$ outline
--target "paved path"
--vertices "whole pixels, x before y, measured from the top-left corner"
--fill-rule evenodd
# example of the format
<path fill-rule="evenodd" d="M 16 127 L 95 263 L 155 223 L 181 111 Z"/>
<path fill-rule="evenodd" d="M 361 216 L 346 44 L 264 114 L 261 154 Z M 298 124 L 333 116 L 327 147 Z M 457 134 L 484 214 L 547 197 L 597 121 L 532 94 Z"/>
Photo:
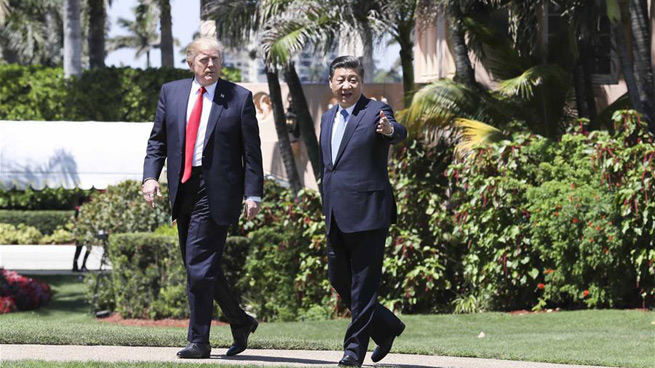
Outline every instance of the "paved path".
<path fill-rule="evenodd" d="M 19 273 L 36 274 L 72 274 L 71 270 L 76 247 L 73 245 L 0 245 L 0 267 L 19 272 Z M 92 251 L 87 261 L 87 269 L 98 271 L 103 251 L 102 247 L 92 247 Z M 78 261 L 78 265 L 81 266 L 86 249 L 84 247 Z"/>
<path fill-rule="evenodd" d="M 27 359 L 53 361 L 83 361 L 126 362 L 130 361 L 167 362 L 212 363 L 217 364 L 271 366 L 302 366 L 306 367 L 325 366 L 336 366 L 336 362 L 341 358 L 341 352 L 333 351 L 283 350 L 249 349 L 236 357 L 227 357 L 223 355 L 227 349 L 220 348 L 214 349 L 210 359 L 194 360 L 185 360 L 176 358 L 176 353 L 180 348 L 160 347 L 89 346 L 57 345 L 0 345 L 0 361 L 23 360 Z M 570 365 L 489 359 L 451 357 L 401 354 L 389 354 L 384 360 L 376 365 L 368 357 L 363 365 L 380 367 L 393 366 L 408 368 L 437 367 L 442 368 L 603 368 L 591 366 Z"/>

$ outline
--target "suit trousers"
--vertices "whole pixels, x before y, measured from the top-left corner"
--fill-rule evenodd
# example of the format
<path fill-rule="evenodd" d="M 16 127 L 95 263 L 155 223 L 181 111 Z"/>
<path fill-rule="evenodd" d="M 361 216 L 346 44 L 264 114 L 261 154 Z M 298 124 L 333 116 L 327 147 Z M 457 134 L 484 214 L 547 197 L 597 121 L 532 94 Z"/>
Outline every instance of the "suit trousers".
<path fill-rule="evenodd" d="M 361 365 L 365 357 L 370 337 L 378 344 L 384 341 L 397 330 L 400 324 L 400 319 L 378 302 L 378 293 L 381 277 L 385 243 L 388 228 L 383 228 L 361 232 L 345 233 L 341 231 L 333 214 L 330 232 L 327 237 L 328 263 L 328 273 L 330 282 L 351 312 L 351 322 L 347 328 L 344 340 L 344 353 L 358 360 Z"/>
<path fill-rule="evenodd" d="M 229 286 L 222 270 L 221 263 L 227 232 L 227 226 L 218 226 L 211 217 L 204 179 L 200 168 L 194 168 L 191 178 L 180 187 L 179 197 L 180 202 L 177 208 L 177 222 L 181 252 L 187 275 L 187 292 L 190 311 L 190 318 L 187 341 L 198 343 L 208 343 L 212 318 L 213 300 L 217 302 L 226 318 L 233 328 L 245 325 L 248 321 L 247 316 L 244 311 L 240 308 L 238 299 Z"/>

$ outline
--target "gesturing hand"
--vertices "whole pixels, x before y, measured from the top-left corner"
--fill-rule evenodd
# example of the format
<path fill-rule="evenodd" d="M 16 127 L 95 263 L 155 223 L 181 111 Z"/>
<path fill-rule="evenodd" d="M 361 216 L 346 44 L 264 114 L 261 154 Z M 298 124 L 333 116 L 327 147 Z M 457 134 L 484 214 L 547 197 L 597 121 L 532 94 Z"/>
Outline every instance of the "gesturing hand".
<path fill-rule="evenodd" d="M 145 201 L 150 205 L 153 209 L 155 205 L 155 196 L 162 197 L 159 184 L 157 180 L 151 179 L 145 181 L 142 186 L 142 191 Z"/>
<path fill-rule="evenodd" d="M 380 119 L 376 128 L 376 132 L 382 134 L 386 136 L 390 136 L 393 134 L 394 130 L 393 126 L 386 116 L 383 111 L 380 111 L 379 116 L 380 114 Z"/>
<path fill-rule="evenodd" d="M 257 215 L 260 210 L 260 206 L 259 202 L 257 202 L 251 199 L 247 199 L 245 202 L 244 209 L 244 214 L 246 218 L 248 221 L 252 219 Z"/>

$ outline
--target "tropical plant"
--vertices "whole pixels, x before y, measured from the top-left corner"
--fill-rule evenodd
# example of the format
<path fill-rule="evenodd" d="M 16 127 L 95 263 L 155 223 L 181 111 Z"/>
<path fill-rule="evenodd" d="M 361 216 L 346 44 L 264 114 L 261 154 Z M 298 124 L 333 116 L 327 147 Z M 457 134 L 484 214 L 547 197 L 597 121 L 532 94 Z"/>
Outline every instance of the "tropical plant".
<path fill-rule="evenodd" d="M 134 8 L 135 16 L 135 20 L 131 20 L 124 18 L 118 18 L 117 22 L 119 26 L 126 29 L 131 34 L 118 36 L 112 38 L 108 40 L 108 50 L 112 51 L 123 48 L 129 48 L 136 49 L 135 57 L 138 58 L 145 54 L 146 56 L 146 67 L 150 68 L 150 53 L 153 48 L 159 47 L 160 39 L 157 29 L 158 18 L 157 9 L 143 2 Z"/>
<path fill-rule="evenodd" d="M 1 19 L 0 24 L 0 47 L 3 60 L 8 63 L 18 63 L 22 65 L 39 64 L 53 66 L 59 64 L 62 58 L 62 37 L 63 31 L 61 7 L 61 2 L 57 0 L 3 0 L 0 4 Z"/>

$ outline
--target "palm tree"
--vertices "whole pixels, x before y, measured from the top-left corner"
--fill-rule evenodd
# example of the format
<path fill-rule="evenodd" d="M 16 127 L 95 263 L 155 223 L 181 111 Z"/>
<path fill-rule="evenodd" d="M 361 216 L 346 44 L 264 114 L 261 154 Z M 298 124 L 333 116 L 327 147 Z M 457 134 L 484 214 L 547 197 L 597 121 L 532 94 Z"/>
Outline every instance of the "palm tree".
<path fill-rule="evenodd" d="M 145 54 L 146 56 L 146 67 L 150 68 L 150 51 L 160 45 L 160 39 L 157 30 L 158 16 L 155 8 L 142 3 L 135 8 L 136 19 L 134 21 L 123 18 L 119 18 L 117 22 L 119 26 L 129 31 L 130 35 L 119 36 L 109 39 L 109 45 L 108 50 L 112 51 L 123 48 L 131 48 L 136 49 L 135 57 L 138 58 Z"/>
<path fill-rule="evenodd" d="M 208 1 L 206 15 L 208 19 L 213 19 L 216 23 L 216 32 L 219 39 L 232 46 L 242 45 L 252 38 L 261 29 L 270 29 L 271 25 L 278 13 L 278 9 L 283 8 L 287 5 L 285 0 L 249 0 L 236 2 L 227 0 Z M 265 62 L 266 73 L 272 105 L 275 125 L 278 138 L 278 145 L 289 183 L 295 197 L 302 187 L 289 139 L 279 82 L 279 77 L 277 65 Z M 268 57 L 265 53 L 261 56 L 265 59 Z"/>
<path fill-rule="evenodd" d="M 174 41 L 172 33 L 172 28 L 171 9 L 170 0 L 158 0 L 158 2 L 160 13 L 161 37 L 160 50 L 161 48 L 161 67 L 174 68 Z"/>
<path fill-rule="evenodd" d="M 654 76 L 655 70 L 652 68 L 650 51 L 651 41 L 651 34 L 649 28 L 649 21 L 647 0 L 629 0 L 630 21 L 632 40 L 633 61 L 638 92 L 643 111 L 644 117 L 648 122 L 650 130 L 655 133 L 655 93 Z"/>
<path fill-rule="evenodd" d="M 89 25 L 87 41 L 88 41 L 89 65 L 91 69 L 105 67 L 106 49 L 105 47 L 107 22 L 107 5 L 111 6 L 111 0 L 88 0 Z"/>
<path fill-rule="evenodd" d="M 76 76 L 74 77 L 79 77 L 82 71 L 81 62 L 82 45 L 81 36 L 80 9 L 79 0 L 65 0 L 64 9 L 64 73 L 65 77 Z"/>
<path fill-rule="evenodd" d="M 2 52 L 2 59 L 8 63 L 18 63 L 22 65 L 38 64 L 52 66 L 61 64 L 63 42 L 61 38 L 63 34 L 61 3 L 56 0 L 1 0 L 0 3 L 5 6 L 0 8 L 3 15 L 0 24 L 0 48 Z"/>

